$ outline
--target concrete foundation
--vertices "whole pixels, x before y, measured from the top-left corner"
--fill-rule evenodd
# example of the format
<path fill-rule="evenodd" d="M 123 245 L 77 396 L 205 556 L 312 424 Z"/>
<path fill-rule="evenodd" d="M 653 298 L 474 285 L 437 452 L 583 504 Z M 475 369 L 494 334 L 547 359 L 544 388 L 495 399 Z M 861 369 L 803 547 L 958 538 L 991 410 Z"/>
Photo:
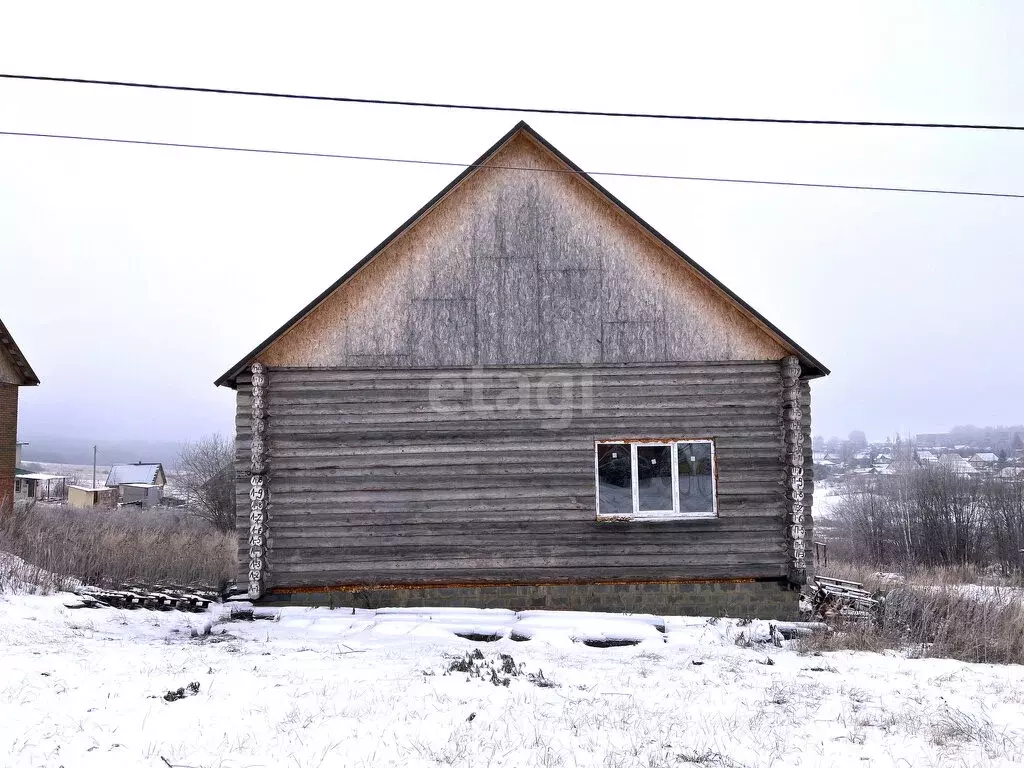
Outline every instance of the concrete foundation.
<path fill-rule="evenodd" d="M 370 589 L 335 588 L 321 591 L 297 591 L 273 590 L 260 602 L 264 604 L 370 608 L 395 607 L 453 607 L 568 610 L 646 613 L 661 615 L 687 615 L 790 620 L 798 619 L 799 591 L 784 580 L 738 580 L 730 581 L 538 585 L 462 586 L 382 588 Z"/>

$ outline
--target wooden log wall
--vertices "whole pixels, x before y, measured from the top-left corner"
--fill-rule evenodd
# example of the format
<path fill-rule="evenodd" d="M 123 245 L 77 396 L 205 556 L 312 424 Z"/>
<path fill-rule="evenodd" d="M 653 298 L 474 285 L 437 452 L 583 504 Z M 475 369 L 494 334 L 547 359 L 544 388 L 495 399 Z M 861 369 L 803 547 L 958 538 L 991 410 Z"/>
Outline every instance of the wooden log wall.
<path fill-rule="evenodd" d="M 239 376 L 237 381 L 235 425 L 236 429 L 235 452 L 236 484 L 235 500 L 236 504 L 236 532 L 239 544 L 236 583 L 239 587 L 248 589 L 249 583 L 250 559 L 249 536 L 251 532 L 250 514 L 251 510 L 250 496 L 252 417 L 252 396 L 251 374 L 247 371 Z"/>
<path fill-rule="evenodd" d="M 812 434 L 811 401 L 810 382 L 802 379 L 799 384 L 800 401 L 802 412 L 802 420 L 804 459 L 803 465 L 804 473 L 804 501 L 805 557 L 806 575 L 808 579 L 813 576 L 814 570 L 813 544 L 814 538 L 813 502 L 814 494 L 814 480 Z"/>
<path fill-rule="evenodd" d="M 785 577 L 788 567 L 781 375 L 778 361 L 656 364 L 622 366 L 443 369 L 268 368 L 266 430 L 271 514 L 265 580 L 267 588 L 354 585 L 565 583 L 586 581 Z M 715 438 L 718 463 L 719 518 L 653 522 L 595 522 L 594 440 L 628 438 Z M 247 573 L 248 491 L 251 388 L 245 376 L 238 381 L 237 433 L 240 573 Z M 806 459 L 810 465 L 809 388 L 803 382 Z"/>

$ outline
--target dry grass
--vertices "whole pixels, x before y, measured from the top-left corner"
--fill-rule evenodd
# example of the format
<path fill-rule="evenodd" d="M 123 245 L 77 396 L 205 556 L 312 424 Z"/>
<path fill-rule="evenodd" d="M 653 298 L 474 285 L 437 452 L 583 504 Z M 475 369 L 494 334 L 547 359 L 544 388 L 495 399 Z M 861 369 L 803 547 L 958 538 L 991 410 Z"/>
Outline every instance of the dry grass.
<path fill-rule="evenodd" d="M 219 587 L 236 574 L 237 543 L 233 534 L 219 532 L 207 523 L 177 512 L 167 511 L 91 509 L 83 510 L 61 506 L 20 504 L 0 515 L 0 551 L 16 556 L 0 561 L 0 590 L 19 582 L 37 585 L 49 590 L 67 588 L 75 579 L 90 585 L 113 586 L 129 583 Z"/>
<path fill-rule="evenodd" d="M 951 658 L 971 662 L 1024 664 L 1024 603 L 1019 594 L 996 593 L 980 595 L 948 587 L 940 587 L 935 589 L 907 588 L 896 589 L 886 598 L 879 630 L 883 636 L 897 640 L 904 639 L 912 648 L 916 646 L 922 656 Z"/>
<path fill-rule="evenodd" d="M 1024 593 L 1017 587 L 983 583 L 993 580 L 969 568 L 913 569 L 907 574 L 905 584 L 895 585 L 870 569 L 838 565 L 821 574 L 862 582 L 868 590 L 889 590 L 874 621 L 855 621 L 835 626 L 835 632 L 814 635 L 799 641 L 804 651 L 855 650 L 879 652 L 889 649 L 901 650 L 916 656 L 951 658 L 971 662 L 1024 664 Z"/>
<path fill-rule="evenodd" d="M 895 586 L 890 575 L 898 575 L 907 585 L 934 586 L 983 585 L 997 587 L 1024 588 L 1024 574 L 1002 575 L 992 570 L 970 565 L 946 566 L 891 565 L 882 570 L 875 566 L 832 560 L 827 567 L 816 566 L 817 575 L 859 582 L 869 591 L 886 590 Z"/>

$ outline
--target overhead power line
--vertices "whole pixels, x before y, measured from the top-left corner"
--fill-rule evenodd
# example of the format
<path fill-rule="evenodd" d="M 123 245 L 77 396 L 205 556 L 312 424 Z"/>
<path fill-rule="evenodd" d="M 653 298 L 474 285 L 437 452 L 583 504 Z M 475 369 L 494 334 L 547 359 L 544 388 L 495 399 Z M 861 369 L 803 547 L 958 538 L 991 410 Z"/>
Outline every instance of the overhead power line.
<path fill-rule="evenodd" d="M 116 144 L 207 150 L 258 154 L 380 162 L 429 166 L 438 166 L 462 168 L 485 168 L 522 172 L 579 174 L 573 169 L 545 169 L 489 164 L 475 164 L 445 161 L 331 153 L 157 141 L 30 132 L 0 131 L 0 135 L 23 137 L 57 139 Z M 708 182 L 792 187 L 894 192 L 983 197 L 1024 199 L 1024 194 L 927 188 L 839 184 L 699 176 L 602 171 L 586 171 L 586 175 L 593 176 Z"/>
<path fill-rule="evenodd" d="M 909 128 L 1008 131 L 1024 131 L 1024 126 L 1000 124 L 940 123 L 898 121 L 842 120 L 720 116 L 562 109 L 451 103 L 320 95 L 176 85 L 95 79 L 0 73 L 0 78 L 14 80 L 109 86 L 115 87 L 298 100 L 320 101 L 359 104 L 477 111 L 642 119 L 831 126 Z"/>

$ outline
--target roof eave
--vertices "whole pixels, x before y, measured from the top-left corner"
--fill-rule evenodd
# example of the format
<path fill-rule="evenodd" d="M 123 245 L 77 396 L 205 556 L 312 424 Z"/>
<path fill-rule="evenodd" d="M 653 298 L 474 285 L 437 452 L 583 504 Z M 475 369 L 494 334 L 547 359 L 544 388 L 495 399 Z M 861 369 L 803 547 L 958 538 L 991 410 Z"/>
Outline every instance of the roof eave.
<path fill-rule="evenodd" d="M 23 380 L 21 386 L 36 386 L 40 384 L 40 380 L 33 370 L 27 359 L 21 351 L 11 334 L 0 319 L 0 343 L 21 373 Z"/>

